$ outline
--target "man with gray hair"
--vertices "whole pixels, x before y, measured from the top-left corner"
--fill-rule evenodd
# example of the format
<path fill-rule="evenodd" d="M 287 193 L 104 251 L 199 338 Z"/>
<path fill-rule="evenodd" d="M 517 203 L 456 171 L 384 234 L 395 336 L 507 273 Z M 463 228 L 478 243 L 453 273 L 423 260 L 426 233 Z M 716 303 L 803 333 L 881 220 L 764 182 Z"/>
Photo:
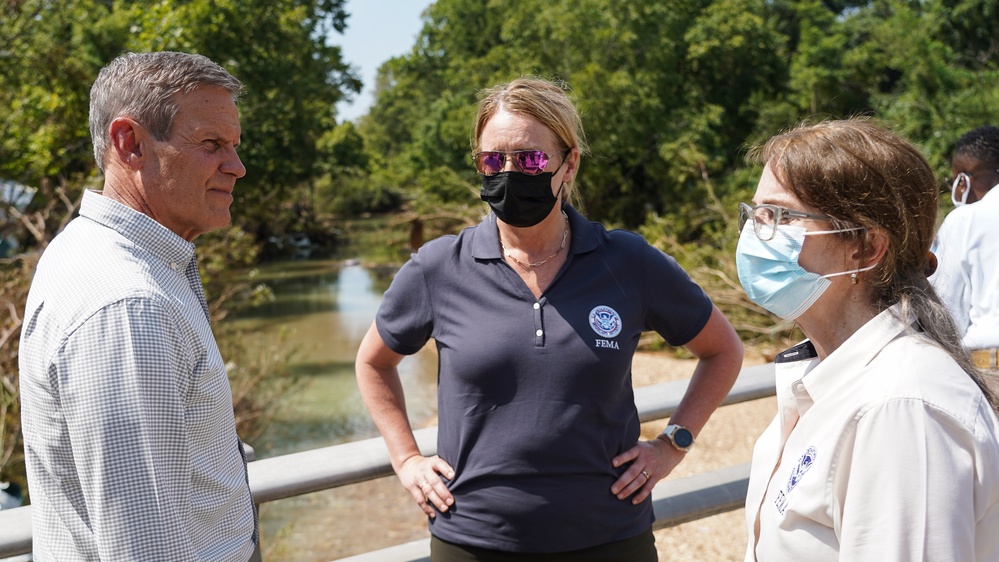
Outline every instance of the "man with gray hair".
<path fill-rule="evenodd" d="M 246 171 L 237 154 L 241 131 L 236 105 L 243 85 L 220 66 L 203 56 L 172 52 L 123 54 L 101 70 L 91 90 L 90 125 L 96 160 L 105 176 L 103 191 L 85 191 L 79 215 L 51 242 L 40 259 L 27 300 L 19 360 L 25 456 L 32 509 L 34 560 L 247 561 L 257 542 L 256 518 L 247 478 L 245 455 L 235 430 L 231 393 L 225 366 L 213 336 L 193 243 L 196 236 L 228 225 L 234 184 Z"/>

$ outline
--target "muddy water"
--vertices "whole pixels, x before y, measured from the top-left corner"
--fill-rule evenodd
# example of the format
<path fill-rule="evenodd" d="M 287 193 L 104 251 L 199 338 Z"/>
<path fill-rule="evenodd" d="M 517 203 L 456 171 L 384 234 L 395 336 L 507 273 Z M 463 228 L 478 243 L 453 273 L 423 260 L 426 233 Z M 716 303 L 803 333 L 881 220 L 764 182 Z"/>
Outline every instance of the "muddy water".
<path fill-rule="evenodd" d="M 259 459 L 377 436 L 377 431 L 360 401 L 354 375 L 354 359 L 358 345 L 373 320 L 381 299 L 381 283 L 377 283 L 373 272 L 351 262 L 308 260 L 273 263 L 262 268 L 259 280 L 268 284 L 276 294 L 274 301 L 241 315 L 237 321 L 253 331 L 249 337 L 275 340 L 284 337 L 292 359 L 289 369 L 298 382 L 291 392 L 282 397 L 276 416 L 259 437 L 251 442 Z M 333 559 L 340 556 L 328 551 L 314 555 L 310 552 L 324 543 L 335 542 L 337 533 L 349 535 L 363 532 L 356 520 L 345 526 L 343 520 L 335 521 L 326 497 L 351 492 L 335 490 L 261 505 L 261 540 L 267 560 Z M 426 349 L 402 362 L 400 369 L 411 419 L 419 427 L 436 413 L 436 354 Z M 306 537 L 300 533 L 303 527 L 325 529 L 308 532 Z"/>

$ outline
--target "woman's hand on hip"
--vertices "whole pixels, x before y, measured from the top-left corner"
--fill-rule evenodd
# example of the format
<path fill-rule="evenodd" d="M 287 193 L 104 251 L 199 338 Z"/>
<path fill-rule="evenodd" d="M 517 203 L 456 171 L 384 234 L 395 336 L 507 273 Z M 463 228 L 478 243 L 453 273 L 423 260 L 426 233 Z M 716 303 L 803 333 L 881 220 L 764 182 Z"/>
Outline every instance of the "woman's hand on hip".
<path fill-rule="evenodd" d="M 445 513 L 453 503 L 454 499 L 444 482 L 441 478 L 454 479 L 454 470 L 449 464 L 438 456 L 426 457 L 418 455 L 414 455 L 403 461 L 398 472 L 398 477 L 406 489 L 411 493 L 417 504 L 428 517 L 435 518 L 437 510 Z"/>
<path fill-rule="evenodd" d="M 659 480 L 668 476 L 675 467 L 682 460 L 684 453 L 676 449 L 661 439 L 655 438 L 648 441 L 641 441 L 628 450 L 612 459 L 612 465 L 616 468 L 631 462 L 631 464 L 614 483 L 611 488 L 611 493 L 621 500 L 631 497 L 632 503 L 637 504 L 643 501 L 648 497 Z"/>

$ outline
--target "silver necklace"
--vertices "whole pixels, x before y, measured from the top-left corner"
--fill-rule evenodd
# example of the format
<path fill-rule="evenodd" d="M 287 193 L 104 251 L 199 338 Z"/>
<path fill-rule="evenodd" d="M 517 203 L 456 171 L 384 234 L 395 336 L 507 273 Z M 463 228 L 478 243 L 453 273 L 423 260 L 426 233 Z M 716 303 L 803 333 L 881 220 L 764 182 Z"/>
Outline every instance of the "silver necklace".
<path fill-rule="evenodd" d="M 538 262 L 532 262 L 524 263 L 512 255 L 509 250 L 506 249 L 501 236 L 499 238 L 500 244 L 504 254 L 524 269 L 527 269 L 539 267 L 547 263 L 558 255 L 565 247 L 567 240 L 567 236 L 569 229 L 567 214 L 563 211 L 562 212 L 564 223 L 563 235 L 559 248 L 553 253 L 546 258 Z"/>

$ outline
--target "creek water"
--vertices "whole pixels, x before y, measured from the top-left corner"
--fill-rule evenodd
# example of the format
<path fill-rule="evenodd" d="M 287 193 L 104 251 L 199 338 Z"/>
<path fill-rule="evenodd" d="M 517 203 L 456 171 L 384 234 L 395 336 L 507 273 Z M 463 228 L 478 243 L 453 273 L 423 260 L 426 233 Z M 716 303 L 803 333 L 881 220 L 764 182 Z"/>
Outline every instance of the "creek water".
<path fill-rule="evenodd" d="M 276 415 L 266 425 L 261 435 L 251 442 L 258 459 L 379 436 L 360 399 L 355 379 L 354 362 L 357 348 L 373 320 L 388 282 L 373 271 L 347 261 L 330 259 L 276 262 L 262 266 L 255 280 L 270 285 L 275 297 L 273 301 L 243 312 L 234 321 L 246 330 L 249 345 L 268 350 L 278 340 L 287 354 L 289 372 L 296 382 L 289 391 L 280 397 Z M 436 354 L 431 348 L 404 359 L 399 368 L 411 420 L 417 428 L 436 413 Z M 287 528 L 294 527 L 298 520 L 324 517 L 322 502 L 311 501 L 304 496 L 265 504 L 260 509 L 261 541 L 265 548 L 289 540 Z M 320 537 L 301 537 L 305 541 L 315 541 Z M 292 555 L 285 547 L 284 555 Z"/>

